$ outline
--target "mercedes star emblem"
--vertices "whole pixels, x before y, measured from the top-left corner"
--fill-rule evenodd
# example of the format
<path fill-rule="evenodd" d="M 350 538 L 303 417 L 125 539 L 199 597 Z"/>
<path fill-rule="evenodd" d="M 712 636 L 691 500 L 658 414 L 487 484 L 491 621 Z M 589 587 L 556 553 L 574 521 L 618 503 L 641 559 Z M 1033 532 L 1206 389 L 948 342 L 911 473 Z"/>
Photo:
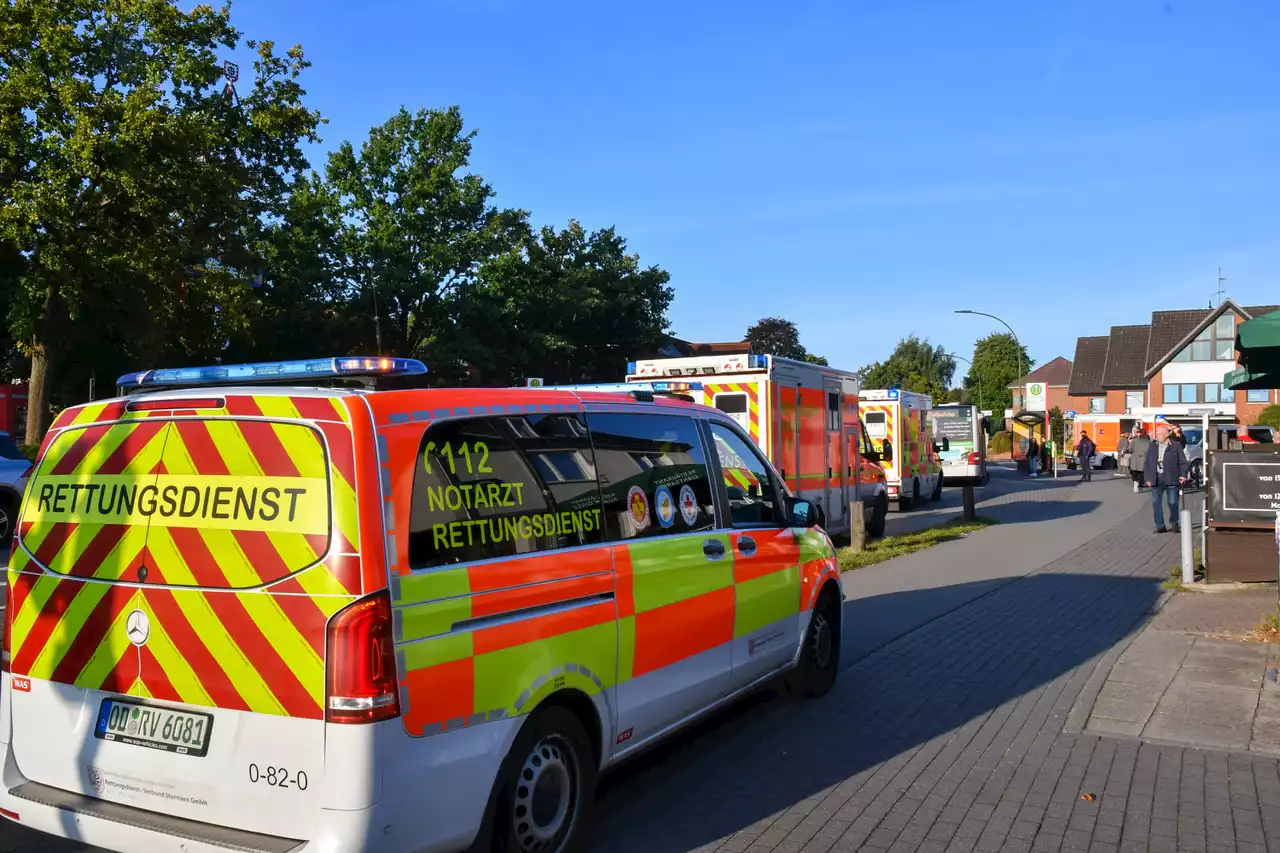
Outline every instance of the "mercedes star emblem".
<path fill-rule="evenodd" d="M 148 616 L 141 609 L 135 609 L 128 615 L 126 623 L 126 634 L 131 643 L 137 646 L 141 646 L 147 642 L 150 632 L 150 625 Z"/>

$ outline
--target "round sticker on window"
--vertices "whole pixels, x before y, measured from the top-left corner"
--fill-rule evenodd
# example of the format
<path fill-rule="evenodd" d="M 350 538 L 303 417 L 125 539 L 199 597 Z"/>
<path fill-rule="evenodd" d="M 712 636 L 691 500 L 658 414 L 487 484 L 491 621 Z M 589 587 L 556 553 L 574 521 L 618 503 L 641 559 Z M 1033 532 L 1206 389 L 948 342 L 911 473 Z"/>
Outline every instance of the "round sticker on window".
<path fill-rule="evenodd" d="M 682 518 L 687 526 L 693 527 L 697 524 L 699 508 L 693 488 L 687 484 L 681 487 L 679 494 L 679 507 Z"/>
<path fill-rule="evenodd" d="M 675 501 L 668 487 L 662 485 L 655 494 L 654 503 L 658 521 L 663 528 L 670 528 L 674 523 L 676 515 L 676 506 Z"/>
<path fill-rule="evenodd" d="M 633 527 L 638 531 L 646 529 L 650 524 L 648 499 L 643 488 L 639 486 L 634 486 L 629 489 L 627 502 L 630 521 Z"/>

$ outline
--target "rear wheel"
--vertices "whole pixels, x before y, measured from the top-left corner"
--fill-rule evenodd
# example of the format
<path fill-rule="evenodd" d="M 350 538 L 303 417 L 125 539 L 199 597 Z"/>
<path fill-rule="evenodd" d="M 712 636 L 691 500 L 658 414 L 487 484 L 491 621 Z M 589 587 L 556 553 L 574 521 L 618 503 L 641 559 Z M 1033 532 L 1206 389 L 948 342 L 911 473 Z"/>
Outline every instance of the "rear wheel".
<path fill-rule="evenodd" d="M 876 537 L 880 537 L 884 535 L 887 521 L 888 505 L 887 496 L 881 495 L 877 500 L 873 509 L 871 518 L 867 526 L 867 532 L 869 536 Z"/>
<path fill-rule="evenodd" d="M 7 495 L 0 498 L 0 550 L 9 549 L 13 532 L 13 526 L 17 516 L 17 501 Z"/>
<path fill-rule="evenodd" d="M 827 590 L 821 594 L 812 614 L 798 665 L 789 678 L 789 685 L 792 691 L 811 698 L 821 697 L 830 691 L 835 682 L 839 667 L 840 651 L 840 603 L 831 591 Z"/>
<path fill-rule="evenodd" d="M 499 779 L 493 849 L 497 853 L 568 853 L 581 847 L 589 811 L 595 797 L 596 763 L 586 730 L 577 716 L 564 707 L 550 706 L 535 712 L 524 725 L 503 765 Z"/>
<path fill-rule="evenodd" d="M 929 500 L 936 501 L 941 499 L 943 490 L 943 476 L 941 472 L 938 472 L 934 487 Z"/>

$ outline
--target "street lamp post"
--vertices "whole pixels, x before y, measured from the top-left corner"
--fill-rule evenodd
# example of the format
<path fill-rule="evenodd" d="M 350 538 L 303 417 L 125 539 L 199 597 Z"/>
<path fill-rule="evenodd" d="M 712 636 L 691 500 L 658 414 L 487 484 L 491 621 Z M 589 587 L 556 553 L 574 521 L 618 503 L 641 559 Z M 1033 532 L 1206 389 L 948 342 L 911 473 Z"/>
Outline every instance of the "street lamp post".
<path fill-rule="evenodd" d="M 1025 376 L 1027 372 L 1022 348 L 1016 334 L 1010 325 L 1005 321 L 995 315 L 983 312 L 974 311 L 969 309 L 957 309 L 954 313 L 982 316 L 996 320 L 1008 329 L 1015 342 L 1017 348 L 1019 360 L 1020 376 Z"/>

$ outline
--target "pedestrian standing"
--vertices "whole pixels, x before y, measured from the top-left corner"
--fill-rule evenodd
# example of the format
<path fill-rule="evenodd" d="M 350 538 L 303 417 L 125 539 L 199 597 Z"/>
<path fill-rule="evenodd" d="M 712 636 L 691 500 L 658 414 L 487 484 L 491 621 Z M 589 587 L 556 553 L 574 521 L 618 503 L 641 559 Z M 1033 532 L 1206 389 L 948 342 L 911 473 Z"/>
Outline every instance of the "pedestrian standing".
<path fill-rule="evenodd" d="M 1090 482 L 1092 478 L 1092 463 L 1096 450 L 1096 446 L 1086 431 L 1082 431 L 1080 440 L 1075 447 L 1077 459 L 1080 465 L 1082 473 L 1081 482 Z"/>
<path fill-rule="evenodd" d="M 1179 425 L 1175 424 L 1170 427 L 1170 440 L 1177 443 L 1185 455 L 1185 450 L 1187 442 L 1186 436 Z"/>
<path fill-rule="evenodd" d="M 1039 453 L 1039 446 L 1033 435 L 1028 437 L 1027 453 L 1028 469 L 1030 477 L 1036 477 L 1036 469 Z"/>
<path fill-rule="evenodd" d="M 1117 476 L 1123 476 L 1129 474 L 1131 462 L 1130 445 L 1132 430 L 1131 433 L 1126 433 L 1120 437 L 1117 448 L 1117 457 L 1118 461 L 1117 470 L 1114 475 Z"/>
<path fill-rule="evenodd" d="M 1136 494 L 1144 487 L 1144 475 L 1148 450 L 1152 442 L 1150 438 L 1142 428 L 1136 428 L 1136 436 L 1130 441 L 1130 469 L 1133 482 L 1133 490 Z"/>
<path fill-rule="evenodd" d="M 1048 476 L 1052 462 L 1052 441 L 1046 440 L 1041 446 L 1041 476 Z"/>
<path fill-rule="evenodd" d="M 1168 425 L 1160 424 L 1156 426 L 1156 440 L 1148 449 L 1144 473 L 1147 483 L 1152 489 L 1153 514 L 1156 534 L 1168 532 L 1164 522 L 1162 496 L 1169 505 L 1174 532 L 1180 530 L 1179 517 L 1179 489 L 1187 478 L 1187 461 L 1180 445 L 1172 439 Z"/>

